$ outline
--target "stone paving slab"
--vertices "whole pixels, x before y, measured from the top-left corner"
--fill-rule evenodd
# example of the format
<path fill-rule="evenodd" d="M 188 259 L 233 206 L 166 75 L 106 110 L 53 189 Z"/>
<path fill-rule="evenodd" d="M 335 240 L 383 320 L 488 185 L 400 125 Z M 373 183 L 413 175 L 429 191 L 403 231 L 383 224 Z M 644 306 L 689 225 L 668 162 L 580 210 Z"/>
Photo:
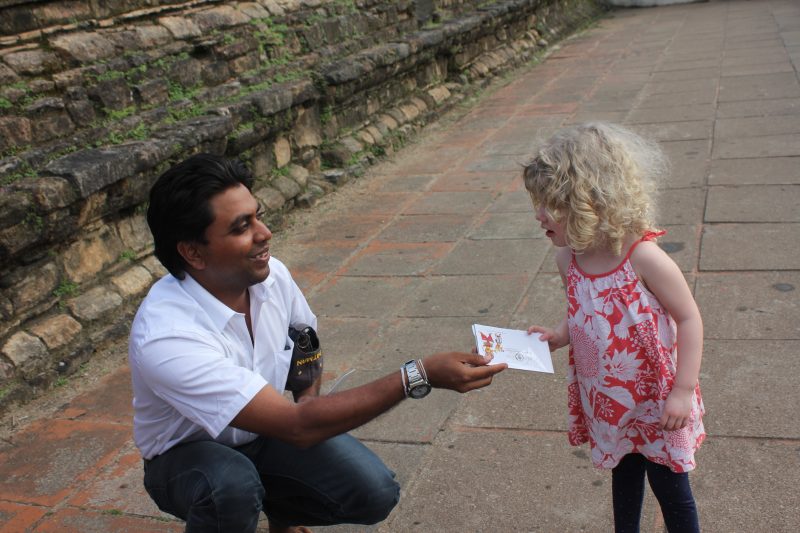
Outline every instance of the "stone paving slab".
<path fill-rule="evenodd" d="M 709 185 L 753 185 L 786 184 L 800 184 L 800 173 L 798 169 L 800 158 L 786 157 L 773 157 L 769 158 L 755 158 L 724 160 L 715 160 L 711 162 L 708 180 Z"/>
<path fill-rule="evenodd" d="M 796 414 L 800 401 L 797 396 L 796 363 L 800 340 L 779 341 L 741 340 L 710 340 L 705 343 L 701 385 L 704 400 L 708 414 L 705 424 L 707 431 L 714 436 L 789 439 L 800 439 L 800 428 L 796 422 Z"/>
<path fill-rule="evenodd" d="M 715 143 L 713 154 L 714 159 L 733 159 L 755 157 L 763 157 L 800 156 L 800 134 L 770 135 L 745 138 L 723 139 Z"/>
<path fill-rule="evenodd" d="M 705 226 L 702 235 L 700 269 L 712 271 L 793 270 L 798 268 L 798 250 L 800 246 L 800 224 L 795 223 L 761 224 L 714 224 Z M 748 243 L 748 253 L 742 253 L 742 243 Z"/>
<path fill-rule="evenodd" d="M 718 222 L 800 222 L 800 185 L 753 185 L 734 187 L 713 187 L 709 188 L 704 220 L 711 223 Z"/>
<path fill-rule="evenodd" d="M 800 303 L 800 273 L 795 270 L 780 272 L 725 272 L 700 275 L 696 282 L 695 298 L 703 316 L 706 339 L 728 340 L 732 339 L 783 340 L 800 339 L 800 325 L 796 319 Z"/>
<path fill-rule="evenodd" d="M 563 433 L 547 431 L 538 432 L 498 431 L 465 428 L 449 432 L 440 439 L 429 453 L 403 504 L 410 512 L 398 513 L 381 529 L 385 531 L 431 531 L 444 527 L 448 531 L 612 531 L 610 511 L 610 476 L 591 467 L 584 450 L 570 448 Z M 459 472 L 458 483 L 453 482 L 453 472 Z M 507 512 L 497 512 L 500 507 Z"/>
<path fill-rule="evenodd" d="M 800 519 L 800 492 L 796 491 L 797 471 L 797 440 L 749 439 L 717 437 L 712 435 L 697 454 L 698 468 L 691 478 L 704 533 L 723 533 L 753 531 L 796 532 Z"/>

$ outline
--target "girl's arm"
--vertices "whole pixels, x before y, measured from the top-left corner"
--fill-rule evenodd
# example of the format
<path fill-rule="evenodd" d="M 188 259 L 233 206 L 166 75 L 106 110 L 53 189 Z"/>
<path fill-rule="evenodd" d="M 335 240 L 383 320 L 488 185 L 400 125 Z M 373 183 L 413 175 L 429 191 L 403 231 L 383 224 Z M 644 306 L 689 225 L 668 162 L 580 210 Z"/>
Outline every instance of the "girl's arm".
<path fill-rule="evenodd" d="M 647 241 L 638 245 L 631 256 L 631 264 L 643 283 L 656 297 L 677 324 L 677 358 L 675 382 L 665 404 L 660 424 L 661 428 L 670 431 L 685 427 L 691 414 L 691 401 L 697 382 L 701 365 L 703 338 L 703 328 L 701 315 L 691 292 L 681 271 L 675 263 L 656 243 Z"/>
<path fill-rule="evenodd" d="M 564 317 L 558 325 L 553 328 L 549 328 L 536 325 L 530 326 L 527 331 L 529 335 L 536 332 L 541 334 L 539 340 L 547 341 L 551 352 L 569 344 L 569 336 L 566 313 Z M 572 251 L 567 247 L 557 248 L 556 255 L 556 261 L 565 291 L 566 291 L 566 272 L 572 257 Z"/>

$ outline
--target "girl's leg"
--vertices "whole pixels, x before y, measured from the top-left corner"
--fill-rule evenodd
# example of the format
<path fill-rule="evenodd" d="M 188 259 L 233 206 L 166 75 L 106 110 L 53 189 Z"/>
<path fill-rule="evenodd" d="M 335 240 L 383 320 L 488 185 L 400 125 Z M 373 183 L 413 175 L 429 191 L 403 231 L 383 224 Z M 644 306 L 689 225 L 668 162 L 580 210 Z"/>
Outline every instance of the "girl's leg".
<path fill-rule="evenodd" d="M 615 533 L 638 533 L 644 494 L 645 463 L 649 462 L 640 454 L 627 454 L 612 471 L 612 490 Z"/>
<path fill-rule="evenodd" d="M 647 475 L 649 483 L 660 505 L 667 529 L 671 533 L 699 533 L 700 531 L 698 515 L 694 498 L 690 486 L 688 473 L 674 473 L 668 467 L 647 461 Z"/>

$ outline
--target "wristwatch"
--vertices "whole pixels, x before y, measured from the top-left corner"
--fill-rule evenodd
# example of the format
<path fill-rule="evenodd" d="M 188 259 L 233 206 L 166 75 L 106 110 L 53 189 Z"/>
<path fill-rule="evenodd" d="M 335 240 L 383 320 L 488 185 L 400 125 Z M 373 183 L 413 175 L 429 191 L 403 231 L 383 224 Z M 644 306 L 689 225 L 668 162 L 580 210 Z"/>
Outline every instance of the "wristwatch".
<path fill-rule="evenodd" d="M 401 369 L 401 375 L 405 388 L 406 396 L 416 399 L 422 398 L 429 394 L 432 388 L 427 379 L 424 368 L 419 360 L 410 360 L 405 363 Z"/>

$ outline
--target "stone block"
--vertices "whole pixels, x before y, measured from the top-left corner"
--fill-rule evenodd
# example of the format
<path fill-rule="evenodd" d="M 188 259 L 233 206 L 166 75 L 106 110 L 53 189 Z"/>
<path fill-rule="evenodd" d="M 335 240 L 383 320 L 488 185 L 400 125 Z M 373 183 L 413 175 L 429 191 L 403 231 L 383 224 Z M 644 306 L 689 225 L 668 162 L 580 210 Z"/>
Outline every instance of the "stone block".
<path fill-rule="evenodd" d="M 28 368 L 38 360 L 46 357 L 48 352 L 44 343 L 36 337 L 24 331 L 19 331 L 11 336 L 3 346 L 1 351 L 3 355 L 9 359 L 17 370 Z"/>
<path fill-rule="evenodd" d="M 169 30 L 167 28 L 157 25 L 146 25 L 144 26 L 137 26 L 134 30 L 142 47 L 145 48 L 152 48 L 169 44 L 172 40 Z"/>
<path fill-rule="evenodd" d="M 208 34 L 214 30 L 245 24 L 250 21 L 250 17 L 243 12 L 236 9 L 230 6 L 223 5 L 191 14 L 187 17 L 197 24 L 203 34 Z"/>
<path fill-rule="evenodd" d="M 442 86 L 438 86 L 428 90 L 427 94 L 431 96 L 436 104 L 436 105 L 440 105 L 450 97 L 450 91 L 446 87 Z"/>
<path fill-rule="evenodd" d="M 168 272 L 160 262 L 153 254 L 141 261 L 141 265 L 147 269 L 154 277 L 159 278 L 165 276 Z"/>
<path fill-rule="evenodd" d="M 293 164 L 289 166 L 289 176 L 299 185 L 304 188 L 305 188 L 308 182 L 309 172 L 306 168 L 299 165 Z"/>
<path fill-rule="evenodd" d="M 145 249 L 149 249 L 152 245 L 152 237 L 144 214 L 138 214 L 124 219 L 117 224 L 117 228 L 124 248 L 138 252 Z"/>
<path fill-rule="evenodd" d="M 20 279 L 15 280 L 9 292 L 9 296 L 16 312 L 22 311 L 53 298 L 52 292 L 58 283 L 58 272 L 56 266 L 52 261 L 47 263 L 16 270 Z"/>
<path fill-rule="evenodd" d="M 254 196 L 260 201 L 266 210 L 270 212 L 280 210 L 287 201 L 282 193 L 271 187 L 261 187 L 254 192 Z"/>
<path fill-rule="evenodd" d="M 184 40 L 201 36 L 203 33 L 199 26 L 192 20 L 185 17 L 170 16 L 166 17 L 162 17 L 158 19 L 159 23 L 167 29 L 175 39 Z"/>
<path fill-rule="evenodd" d="M 97 100 L 104 108 L 119 110 L 133 105 L 133 95 L 130 87 L 124 78 L 117 78 L 117 79 L 101 81 L 96 85 L 89 89 L 88 93 L 92 99 Z"/>
<path fill-rule="evenodd" d="M 74 123 L 81 127 L 89 126 L 97 120 L 97 116 L 94 107 L 88 99 L 80 99 L 82 100 L 68 101 L 65 105 L 66 110 Z"/>
<path fill-rule="evenodd" d="M 300 186 L 294 181 L 284 176 L 277 175 L 272 181 L 271 186 L 280 192 L 287 201 L 297 196 L 301 191 Z"/>
<path fill-rule="evenodd" d="M 84 235 L 82 239 L 69 246 L 62 256 L 63 268 L 70 280 L 79 283 L 89 280 L 116 261 L 122 251 L 122 244 L 117 236 L 112 233 L 106 226 L 97 231 Z"/>
<path fill-rule="evenodd" d="M 292 137 L 296 146 L 301 149 L 312 147 L 319 147 L 322 143 L 322 138 L 321 131 L 322 127 L 317 109 L 316 107 L 310 108 L 299 107 L 297 112 L 298 114 L 292 132 Z"/>
<path fill-rule="evenodd" d="M 19 76 L 9 67 L 0 61 L 0 85 L 4 85 L 11 84 L 19 80 Z"/>
<path fill-rule="evenodd" d="M 153 281 L 153 279 L 149 272 L 144 267 L 138 266 L 134 266 L 125 272 L 112 278 L 111 282 L 119 291 L 123 297 L 130 297 L 138 295 L 142 293 L 149 288 Z"/>
<path fill-rule="evenodd" d="M 31 143 L 33 139 L 32 127 L 30 119 L 24 117 L 14 116 L 0 116 L 0 151 L 4 151 L 9 148 L 20 146 L 24 146 Z"/>
<path fill-rule="evenodd" d="M 11 67 L 15 73 L 26 75 L 41 75 L 57 68 L 59 64 L 58 58 L 51 52 L 44 51 L 39 49 L 32 49 L 9 53 L 3 56 L 5 63 Z"/>
<path fill-rule="evenodd" d="M 46 345 L 48 349 L 53 350 L 60 348 L 70 343 L 79 335 L 83 328 L 79 322 L 67 314 L 58 314 L 41 321 L 30 327 L 30 331 L 42 340 Z"/>
<path fill-rule="evenodd" d="M 137 100 L 143 103 L 145 102 L 149 105 L 159 105 L 167 102 L 169 98 L 168 83 L 162 79 L 154 79 L 152 80 L 146 80 L 141 83 L 134 85 L 133 90 Z"/>
<path fill-rule="evenodd" d="M 291 147 L 289 141 L 284 137 L 280 137 L 275 141 L 273 149 L 277 168 L 281 168 L 287 165 L 291 160 Z"/>
<path fill-rule="evenodd" d="M 58 35 L 50 39 L 50 46 L 55 50 L 66 55 L 78 64 L 85 63 L 92 63 L 104 59 L 112 58 L 116 53 L 114 45 L 112 41 L 99 33 L 93 32 L 79 32 Z"/>
<path fill-rule="evenodd" d="M 92 289 L 84 294 L 70 300 L 67 305 L 71 312 L 80 320 L 93 321 L 105 317 L 122 305 L 123 301 L 120 295 L 106 287 L 100 286 Z"/>

